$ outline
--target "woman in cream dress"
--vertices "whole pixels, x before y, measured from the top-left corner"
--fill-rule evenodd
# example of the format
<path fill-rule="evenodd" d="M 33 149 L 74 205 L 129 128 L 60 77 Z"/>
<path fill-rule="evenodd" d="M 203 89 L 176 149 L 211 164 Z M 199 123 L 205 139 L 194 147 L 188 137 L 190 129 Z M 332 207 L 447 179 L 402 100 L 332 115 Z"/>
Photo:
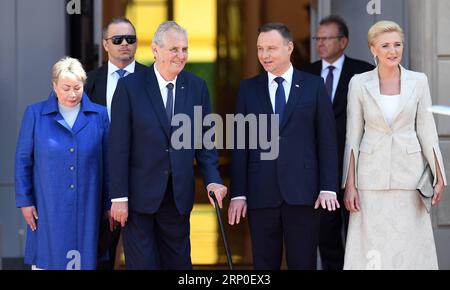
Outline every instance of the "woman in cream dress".
<path fill-rule="evenodd" d="M 428 162 L 434 177 L 434 190 L 433 205 L 439 202 L 446 183 L 442 158 L 433 115 L 426 109 L 432 105 L 427 78 L 424 74 L 407 70 L 400 65 L 404 42 L 403 30 L 395 23 L 390 21 L 380 21 L 372 26 L 368 33 L 369 47 L 378 64 L 375 70 L 353 76 L 349 86 L 347 114 L 347 130 L 344 166 L 343 186 L 345 190 L 344 202 L 346 207 L 350 212 L 350 217 L 345 254 L 344 269 L 438 269 L 438 264 L 430 216 L 423 204 L 416 188 Z"/>

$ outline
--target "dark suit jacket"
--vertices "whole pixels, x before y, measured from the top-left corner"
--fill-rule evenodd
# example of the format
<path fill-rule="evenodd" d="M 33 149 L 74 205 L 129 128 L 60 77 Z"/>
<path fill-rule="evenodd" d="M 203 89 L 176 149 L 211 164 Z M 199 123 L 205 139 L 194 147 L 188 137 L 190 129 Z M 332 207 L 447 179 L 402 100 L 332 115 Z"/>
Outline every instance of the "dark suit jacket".
<path fill-rule="evenodd" d="M 361 60 L 353 59 L 345 56 L 343 67 L 333 101 L 333 107 L 336 123 L 338 150 L 339 172 L 339 181 L 342 177 L 342 168 L 346 134 L 347 104 L 348 85 L 350 80 L 354 75 L 375 69 L 373 65 Z M 322 65 L 322 61 L 319 60 L 302 69 L 302 71 L 308 72 L 321 77 Z"/>
<path fill-rule="evenodd" d="M 111 198 L 128 197 L 130 210 L 137 212 L 153 214 L 157 211 L 166 191 L 168 177 L 172 174 L 174 199 L 178 210 L 181 214 L 190 213 L 194 202 L 194 159 L 196 159 L 205 184 L 214 183 L 222 183 L 218 170 L 218 158 L 216 150 L 194 149 L 194 128 L 190 129 L 191 134 L 190 149 L 173 150 L 170 142 L 171 130 L 153 66 L 143 71 L 137 72 L 119 80 L 113 99 L 112 108 L 112 118 L 109 142 L 110 162 Z M 201 106 L 203 116 L 210 113 L 210 102 L 206 82 L 198 77 L 183 70 L 177 77 L 176 86 L 174 112 L 186 114 L 194 125 L 194 106 Z M 179 128 L 172 126 L 172 133 Z M 203 127 L 203 133 L 207 131 L 209 127 Z"/>
<path fill-rule="evenodd" d="M 94 70 L 90 71 L 87 75 L 87 79 L 86 83 L 84 87 L 84 92 L 90 97 L 91 101 L 101 105 L 106 106 L 107 77 L 108 71 L 108 65 L 107 63 L 102 66 Z M 135 64 L 135 72 L 143 71 L 148 67 L 137 62 Z"/>
<path fill-rule="evenodd" d="M 338 191 L 338 167 L 335 122 L 331 104 L 327 95 L 322 78 L 303 72 L 294 69 L 291 90 L 280 129 L 279 148 L 279 157 L 274 160 L 261 160 L 260 154 L 263 150 L 259 147 L 255 149 L 235 149 L 232 154 L 231 191 L 231 197 L 246 195 L 249 208 L 267 208 L 279 206 L 283 201 L 293 205 L 313 205 L 316 200 L 320 190 Z M 273 114 L 268 88 L 268 77 L 266 71 L 258 76 L 242 81 L 240 85 L 237 103 L 237 112 L 244 115 L 251 114 Z M 267 130 L 270 137 L 270 122 Z M 248 132 L 246 134 L 248 144 Z"/>

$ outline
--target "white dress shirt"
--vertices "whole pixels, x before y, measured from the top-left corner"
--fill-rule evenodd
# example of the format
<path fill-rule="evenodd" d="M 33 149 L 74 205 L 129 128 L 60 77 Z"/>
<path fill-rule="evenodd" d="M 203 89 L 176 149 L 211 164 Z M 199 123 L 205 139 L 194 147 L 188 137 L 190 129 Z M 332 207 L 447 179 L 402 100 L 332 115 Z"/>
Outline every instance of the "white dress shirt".
<path fill-rule="evenodd" d="M 342 70 L 345 58 L 345 55 L 343 54 L 333 63 L 331 64 L 324 60 L 322 60 L 322 66 L 321 75 L 325 82 L 328 75 L 329 71 L 328 67 L 331 65 L 335 67 L 336 68 L 332 71 L 333 75 L 333 80 L 332 93 L 331 100 L 333 103 L 341 72 L 342 74 Z"/>
<path fill-rule="evenodd" d="M 279 77 L 269 72 L 268 73 L 268 87 L 269 91 L 270 99 L 272 106 L 273 112 L 275 112 L 275 99 L 276 91 L 278 87 L 278 83 L 274 80 L 276 79 L 274 78 Z M 283 83 L 282 83 L 284 90 L 286 98 L 286 104 L 288 101 L 291 87 L 293 74 L 293 67 L 291 64 L 287 71 L 280 76 L 284 79 Z"/>
<path fill-rule="evenodd" d="M 173 105 L 175 104 L 176 94 L 176 84 L 177 76 L 172 80 L 166 81 L 159 72 L 156 67 L 156 65 L 153 65 L 154 69 L 157 80 L 163 101 L 165 107 L 166 107 L 167 101 L 168 90 L 167 86 L 170 82 L 174 85 L 173 92 Z M 174 112 L 174 106 L 172 109 L 172 116 Z"/>
<path fill-rule="evenodd" d="M 115 65 L 110 62 L 112 61 L 108 61 L 107 87 L 106 92 L 106 102 L 108 115 L 110 120 L 111 120 L 111 106 L 113 97 L 117 84 L 117 83 L 120 78 L 120 77 L 116 71 L 120 69 Z M 134 73 L 135 69 L 135 61 L 134 61 L 124 68 L 125 72 L 124 76 L 126 76 L 132 73 Z"/>
<path fill-rule="evenodd" d="M 292 81 L 293 75 L 293 68 L 292 64 L 291 64 L 287 71 L 283 73 L 280 77 L 282 77 L 284 80 L 282 84 L 285 91 L 286 101 L 287 104 L 289 98 Z M 272 104 L 273 112 L 275 112 L 275 97 L 276 91 L 278 87 L 278 83 L 274 80 L 277 76 L 269 72 L 268 73 L 268 86 L 271 104 Z M 246 200 L 246 196 L 238 196 L 233 198 L 230 200 L 234 200 L 241 199 Z M 320 193 L 327 192 L 332 193 L 336 195 L 336 193 L 331 191 L 320 191 Z"/>
<path fill-rule="evenodd" d="M 177 77 L 176 77 L 172 80 L 168 81 L 164 79 L 157 69 L 155 64 L 154 66 L 154 70 L 158 83 L 164 105 L 166 107 L 168 90 L 167 85 L 168 83 L 172 83 L 174 85 L 173 92 L 173 105 L 175 104 L 175 100 L 176 96 L 175 92 L 176 88 L 176 83 Z M 110 200 L 113 202 L 119 202 L 128 201 L 128 197 L 123 197 L 121 198 L 116 198 Z M 172 109 L 172 114 L 174 111 L 174 106 Z"/>

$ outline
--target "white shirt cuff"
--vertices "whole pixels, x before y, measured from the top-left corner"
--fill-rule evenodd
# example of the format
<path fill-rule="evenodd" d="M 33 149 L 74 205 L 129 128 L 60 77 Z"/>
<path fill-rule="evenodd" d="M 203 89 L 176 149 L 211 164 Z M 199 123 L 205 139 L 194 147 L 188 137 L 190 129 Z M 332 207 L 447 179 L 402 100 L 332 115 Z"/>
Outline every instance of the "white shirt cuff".
<path fill-rule="evenodd" d="M 246 200 L 246 196 L 236 196 L 238 197 L 231 198 L 231 200 Z"/>
<path fill-rule="evenodd" d="M 319 192 L 321 193 L 319 194 L 324 193 L 330 193 L 335 195 L 336 196 L 337 196 L 336 192 L 332 191 L 329 191 L 323 190 Z"/>
<path fill-rule="evenodd" d="M 128 199 L 127 197 L 123 197 L 121 198 L 117 198 L 111 199 L 111 202 L 124 202 L 126 201 L 127 203 Z"/>

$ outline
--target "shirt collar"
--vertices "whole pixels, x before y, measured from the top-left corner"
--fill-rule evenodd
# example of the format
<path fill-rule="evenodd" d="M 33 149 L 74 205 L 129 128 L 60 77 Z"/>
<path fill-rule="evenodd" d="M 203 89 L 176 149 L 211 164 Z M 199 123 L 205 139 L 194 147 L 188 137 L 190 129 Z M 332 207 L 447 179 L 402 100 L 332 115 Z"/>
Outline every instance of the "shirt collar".
<path fill-rule="evenodd" d="M 331 65 L 335 67 L 335 70 L 342 70 L 343 64 L 345 59 L 345 55 L 343 53 L 335 62 L 331 64 L 326 61 L 327 60 L 322 59 L 322 70 L 324 70 L 328 68 Z"/>
<path fill-rule="evenodd" d="M 115 73 L 115 72 L 120 69 L 110 61 L 108 61 L 108 75 L 111 75 Z M 136 64 L 135 60 L 123 69 L 129 73 L 134 73 L 135 69 L 135 64 Z"/>
<path fill-rule="evenodd" d="M 291 84 L 293 75 L 293 67 L 291 63 L 287 71 L 283 73 L 280 77 L 282 77 L 286 82 L 288 86 Z M 269 72 L 268 73 L 268 77 L 269 85 L 272 84 L 272 83 L 277 76 Z"/>
<path fill-rule="evenodd" d="M 158 83 L 160 90 L 165 89 L 168 83 L 172 83 L 176 88 L 176 81 L 178 76 L 176 76 L 173 80 L 169 81 L 166 81 L 159 72 L 156 67 L 156 65 L 153 65 L 154 70 Z"/>
<path fill-rule="evenodd" d="M 55 113 L 59 112 L 59 110 L 57 98 L 56 94 L 53 89 L 48 98 L 45 102 L 42 113 L 43 115 Z M 82 97 L 81 102 L 80 111 L 85 112 L 95 112 L 99 113 L 101 107 L 91 102 L 89 98 L 84 91 Z"/>
<path fill-rule="evenodd" d="M 68 112 L 79 111 L 81 107 L 81 102 L 76 105 L 77 106 L 72 107 L 68 107 L 64 105 L 63 105 L 60 103 L 58 103 L 59 111 L 62 112 Z"/>

